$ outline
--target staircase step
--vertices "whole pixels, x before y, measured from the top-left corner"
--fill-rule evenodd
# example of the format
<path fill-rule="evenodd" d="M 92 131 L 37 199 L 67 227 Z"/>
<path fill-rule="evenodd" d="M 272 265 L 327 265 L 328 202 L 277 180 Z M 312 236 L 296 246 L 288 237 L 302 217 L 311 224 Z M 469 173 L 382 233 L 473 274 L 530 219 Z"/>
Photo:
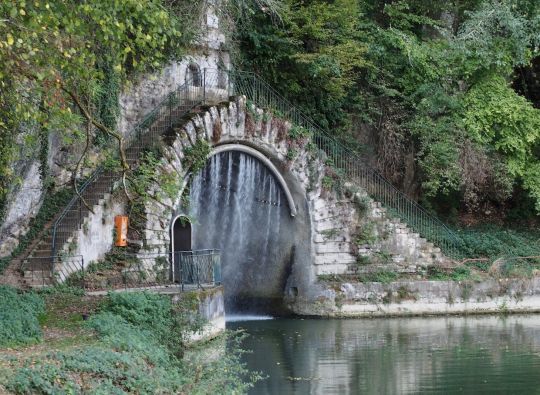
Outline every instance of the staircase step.
<path fill-rule="evenodd" d="M 32 258 L 47 257 L 51 257 L 52 255 L 52 250 L 50 249 L 39 249 L 41 250 L 37 250 L 32 253 Z"/>

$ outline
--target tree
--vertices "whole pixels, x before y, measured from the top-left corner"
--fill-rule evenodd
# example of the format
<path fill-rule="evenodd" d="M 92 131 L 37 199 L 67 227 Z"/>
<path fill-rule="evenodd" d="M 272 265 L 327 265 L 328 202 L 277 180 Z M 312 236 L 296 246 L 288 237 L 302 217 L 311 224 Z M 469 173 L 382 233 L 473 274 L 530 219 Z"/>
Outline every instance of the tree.
<path fill-rule="evenodd" d="M 93 130 L 99 130 L 105 135 L 117 141 L 123 168 L 128 168 L 123 153 L 123 138 L 115 129 L 114 122 L 106 117 L 100 99 L 111 80 L 116 79 L 115 89 L 131 75 L 157 68 L 169 59 L 179 57 L 191 39 L 199 21 L 187 12 L 181 14 L 180 9 L 196 9 L 196 4 L 186 1 L 138 0 L 69 1 L 65 0 L 33 1 L 17 1 L 0 3 L 0 154 L 0 173 L 4 175 L 0 183 L 0 203 L 4 200 L 14 175 L 10 174 L 13 160 L 17 157 L 16 143 L 23 130 L 36 129 L 46 131 L 37 134 L 46 137 L 52 129 L 60 133 L 66 144 L 86 140 L 87 147 Z"/>

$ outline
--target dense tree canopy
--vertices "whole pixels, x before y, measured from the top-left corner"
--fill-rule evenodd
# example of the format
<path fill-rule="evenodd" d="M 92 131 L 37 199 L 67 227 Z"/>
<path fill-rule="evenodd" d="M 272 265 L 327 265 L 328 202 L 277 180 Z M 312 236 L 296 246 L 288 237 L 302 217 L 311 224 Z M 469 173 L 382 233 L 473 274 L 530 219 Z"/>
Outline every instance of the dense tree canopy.
<path fill-rule="evenodd" d="M 86 123 L 98 128 L 105 138 L 118 138 L 115 128 L 120 84 L 130 75 L 158 67 L 171 58 L 180 56 L 198 28 L 200 2 L 165 0 L 126 0 L 78 1 L 61 0 L 31 1 L 20 0 L 0 2 L 0 174 L 0 204 L 15 178 L 12 162 L 21 157 L 20 147 L 25 146 L 35 153 L 47 145 L 49 130 L 57 131 L 67 145 L 83 137 Z"/>
<path fill-rule="evenodd" d="M 447 212 L 467 209 L 473 211 L 495 207 L 507 210 L 517 207 L 523 216 L 540 212 L 540 53 L 540 3 L 534 0 L 455 0 L 444 2 L 421 0 L 235 0 L 222 7 L 222 20 L 232 19 L 237 28 L 231 38 L 240 47 L 236 68 L 249 68 L 261 74 L 323 126 L 362 151 L 392 181 L 429 206 Z M 0 207 L 16 177 L 13 162 L 21 156 L 21 146 L 46 159 L 46 141 L 50 131 L 59 132 L 66 145 L 83 138 L 88 125 L 93 125 L 95 141 L 119 138 L 115 130 L 120 85 L 133 74 L 159 67 L 172 58 L 179 57 L 196 33 L 198 9 L 202 3 L 182 0 L 16 1 L 0 3 Z"/>
<path fill-rule="evenodd" d="M 532 68 L 540 55 L 540 4 L 533 0 L 456 0 L 445 2 L 418 0 L 383 1 L 379 0 L 350 1 L 346 0 L 284 0 L 285 6 L 280 22 L 275 23 L 270 16 L 260 13 L 250 28 L 240 31 L 244 66 L 252 68 L 277 85 L 282 92 L 302 105 L 319 123 L 346 138 L 371 133 L 375 164 L 391 179 L 434 208 L 467 208 L 471 210 L 495 206 L 508 208 L 518 205 L 524 215 L 528 204 L 540 212 L 540 104 L 533 102 L 539 77 Z M 407 169 L 407 157 L 413 157 L 413 170 Z"/>

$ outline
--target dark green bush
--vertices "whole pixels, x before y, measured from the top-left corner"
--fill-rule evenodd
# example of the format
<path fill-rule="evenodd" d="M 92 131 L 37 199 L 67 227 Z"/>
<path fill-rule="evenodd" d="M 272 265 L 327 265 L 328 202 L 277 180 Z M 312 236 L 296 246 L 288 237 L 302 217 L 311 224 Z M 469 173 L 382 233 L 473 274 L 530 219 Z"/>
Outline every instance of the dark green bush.
<path fill-rule="evenodd" d="M 173 324 L 172 311 L 172 304 L 170 299 L 161 295 L 142 292 L 143 293 L 111 293 L 105 302 L 102 310 L 122 318 L 127 322 L 141 329 L 150 330 L 159 337 L 162 338 L 170 331 Z"/>
<path fill-rule="evenodd" d="M 51 353 L 38 361 L 29 361 L 12 376 L 5 387 L 18 394 L 36 393 L 45 394 L 70 393 L 112 394 L 138 393 L 142 394 L 161 393 L 244 393 L 258 375 L 249 375 L 239 360 L 240 350 L 233 341 L 227 352 L 212 361 L 181 358 L 176 349 L 171 347 L 170 336 L 185 336 L 190 327 L 178 325 L 175 317 L 176 307 L 172 305 L 169 297 L 147 293 L 113 293 L 108 295 L 100 312 L 89 319 L 88 326 L 97 333 L 98 342 L 68 351 Z M 193 307 L 188 299 L 188 308 Z M 183 345 L 179 341 L 175 346 Z"/>
<path fill-rule="evenodd" d="M 527 256 L 540 255 L 540 231 L 526 228 L 520 229 L 507 228 L 491 225 L 474 228 L 464 229 L 457 229 L 456 232 L 462 241 L 459 252 L 462 258 L 473 258 L 484 257 L 492 259 L 502 256 Z"/>
<path fill-rule="evenodd" d="M 21 344 L 25 344 L 40 341 L 42 334 L 38 318 L 44 311 L 44 303 L 43 299 L 34 293 L 20 293 L 8 286 L 0 286 L 0 346 L 5 346 Z"/>

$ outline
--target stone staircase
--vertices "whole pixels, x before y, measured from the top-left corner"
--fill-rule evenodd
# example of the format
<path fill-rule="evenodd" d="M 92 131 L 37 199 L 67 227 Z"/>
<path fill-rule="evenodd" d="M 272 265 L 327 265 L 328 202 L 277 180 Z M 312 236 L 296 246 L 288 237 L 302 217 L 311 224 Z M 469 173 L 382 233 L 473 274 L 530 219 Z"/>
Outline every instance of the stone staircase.
<path fill-rule="evenodd" d="M 360 274 L 383 270 L 407 274 L 423 274 L 430 265 L 448 263 L 448 258 L 444 256 L 439 248 L 413 231 L 399 219 L 392 217 L 382 205 L 370 198 L 363 192 L 356 192 L 349 198 L 333 196 L 325 199 L 320 198 L 314 201 L 312 208 L 313 229 L 315 230 L 314 240 L 316 275 L 335 274 Z"/>
<path fill-rule="evenodd" d="M 317 196 L 310 201 L 314 231 L 313 238 L 315 253 L 316 274 L 362 273 L 382 267 L 405 273 L 420 272 L 430 265 L 443 262 L 447 259 L 442 254 L 440 250 L 413 231 L 406 224 L 390 215 L 375 199 L 384 203 L 386 207 L 401 208 L 404 218 L 423 219 L 412 223 L 426 234 L 435 229 L 438 237 L 433 239 L 444 243 L 443 236 L 452 235 L 443 223 L 428 213 L 388 182 L 375 170 L 370 168 L 358 159 L 357 155 L 316 125 L 263 81 L 251 73 L 228 75 L 235 80 L 229 84 L 235 95 L 243 95 L 261 107 L 277 111 L 292 124 L 311 131 L 313 140 L 322 152 L 321 163 L 327 163 L 323 158 L 330 159 L 334 167 L 339 169 L 357 191 L 349 193 L 347 198 Z M 55 224 L 56 238 L 49 232 L 43 236 L 21 265 L 28 285 L 46 285 L 55 281 L 50 273 L 53 262 L 52 255 L 70 254 L 70 245 L 77 242 L 76 235 L 86 224 L 93 211 L 108 201 L 120 174 L 116 172 L 104 170 L 93 175 L 81 191 L 82 198 L 76 197 L 62 213 Z M 151 113 L 153 119 L 144 127 L 150 131 L 128 141 L 126 152 L 128 163 L 134 170 L 143 152 L 161 137 L 182 124 L 184 114 L 205 99 L 220 101 L 223 91 L 214 97 L 199 86 L 194 93 L 202 96 L 196 101 L 176 101 L 174 107 L 167 107 L 165 112 L 155 111 Z M 365 207 L 360 207 L 357 201 L 363 201 Z M 57 245 L 53 251 L 53 241 Z M 450 249 L 445 245 L 445 252 Z M 226 95 L 232 94 L 228 89 Z"/>
<path fill-rule="evenodd" d="M 53 252 L 53 244 L 54 236 L 52 227 L 42 235 L 40 239 L 32 244 L 32 248 L 24 254 L 24 258 L 20 259 L 20 270 L 23 275 L 23 282 L 25 286 L 34 288 L 52 285 L 55 280 L 52 273 L 53 264 L 59 260 L 58 255 L 64 255 L 69 256 L 71 252 L 69 247 L 77 243 L 77 233 L 85 224 L 91 214 L 100 206 L 109 201 L 111 194 L 121 177 L 121 172 L 114 170 L 98 169 L 90 178 L 90 180 L 80 192 L 82 199 L 75 195 L 69 208 L 56 216 L 57 227 L 56 232 L 56 248 Z M 182 121 L 182 117 L 200 103 L 193 101 L 186 101 L 176 106 L 165 117 L 157 118 L 147 130 L 150 132 L 132 140 L 125 151 L 126 159 L 131 171 L 136 168 L 143 152 L 157 142 L 156 140 L 172 127 L 177 127 Z"/>

